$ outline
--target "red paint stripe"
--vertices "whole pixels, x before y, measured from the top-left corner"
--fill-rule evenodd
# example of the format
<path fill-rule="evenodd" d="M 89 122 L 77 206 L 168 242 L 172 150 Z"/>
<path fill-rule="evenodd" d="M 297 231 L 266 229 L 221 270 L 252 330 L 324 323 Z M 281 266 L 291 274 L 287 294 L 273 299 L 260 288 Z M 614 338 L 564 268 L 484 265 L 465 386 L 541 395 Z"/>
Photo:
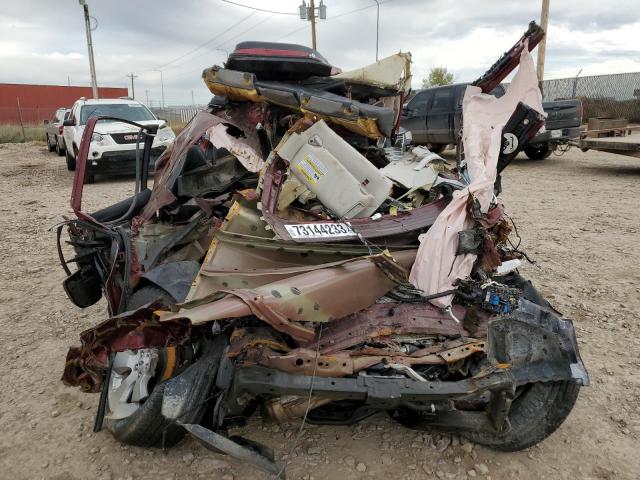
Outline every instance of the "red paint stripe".
<path fill-rule="evenodd" d="M 295 57 L 304 57 L 306 58 L 310 56 L 310 54 L 306 52 L 293 50 L 275 49 L 261 48 L 248 48 L 246 49 L 238 49 L 233 53 L 244 55 L 259 55 L 272 56 Z"/>

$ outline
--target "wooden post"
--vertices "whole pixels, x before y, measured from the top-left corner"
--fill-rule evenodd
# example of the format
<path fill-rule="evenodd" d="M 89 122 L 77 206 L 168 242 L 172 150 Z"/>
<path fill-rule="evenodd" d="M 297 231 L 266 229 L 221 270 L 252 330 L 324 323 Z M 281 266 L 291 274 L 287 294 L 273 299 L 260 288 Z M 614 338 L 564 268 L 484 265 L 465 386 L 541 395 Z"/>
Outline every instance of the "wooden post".
<path fill-rule="evenodd" d="M 310 16 L 312 35 L 312 47 L 315 51 L 317 49 L 316 38 L 316 22 L 315 7 L 314 0 L 310 0 Z"/>
<path fill-rule="evenodd" d="M 17 97 L 17 102 L 19 118 L 20 123 L 22 132 L 23 142 L 24 143 L 26 143 L 26 137 L 25 132 L 22 115 L 19 97 Z"/>
<path fill-rule="evenodd" d="M 548 35 L 548 24 L 549 8 L 550 0 L 542 0 L 541 23 L 540 21 L 541 28 L 545 31 L 545 35 L 541 41 L 538 46 L 537 69 L 537 75 L 540 86 L 542 86 L 542 83 L 544 75 L 544 70 L 546 47 L 546 42 Z"/>

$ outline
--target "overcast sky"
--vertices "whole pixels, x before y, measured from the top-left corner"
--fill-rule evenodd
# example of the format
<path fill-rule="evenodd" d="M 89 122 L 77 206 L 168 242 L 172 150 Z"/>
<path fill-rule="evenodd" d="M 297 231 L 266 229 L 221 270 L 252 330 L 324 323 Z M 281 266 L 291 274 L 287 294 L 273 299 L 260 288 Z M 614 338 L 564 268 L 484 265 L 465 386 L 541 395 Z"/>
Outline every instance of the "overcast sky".
<path fill-rule="evenodd" d="M 294 14 L 286 15 L 254 11 L 217 0 L 88 0 L 91 13 L 99 21 L 93 37 L 98 82 L 99 86 L 128 86 L 127 73 L 134 72 L 137 99 L 146 101 L 147 93 L 154 106 L 160 101 L 160 74 L 153 69 L 163 69 L 166 104 L 190 104 L 192 92 L 196 103 L 206 103 L 210 97 L 200 78 L 203 68 L 223 62 L 236 43 L 245 40 L 278 41 L 310 45 L 310 23 L 297 18 L 297 8 L 302 0 L 236 0 L 246 5 Z M 432 66 L 445 66 L 454 73 L 457 81 L 472 81 L 517 40 L 532 19 L 539 20 L 541 0 L 380 0 L 380 57 L 407 50 L 413 54 L 413 71 L 415 88 Z M 56 84 L 89 85 L 89 72 L 82 9 L 76 0 L 0 0 L 0 83 L 33 83 Z M 640 28 L 640 11 L 637 0 L 617 0 L 614 6 L 602 0 L 551 0 L 545 78 L 573 76 L 582 68 L 582 75 L 640 71 L 640 48 L 636 39 Z M 374 0 L 326 0 L 327 20 L 319 21 L 317 32 L 318 50 L 333 64 L 345 70 L 360 67 L 375 61 L 376 9 Z"/>

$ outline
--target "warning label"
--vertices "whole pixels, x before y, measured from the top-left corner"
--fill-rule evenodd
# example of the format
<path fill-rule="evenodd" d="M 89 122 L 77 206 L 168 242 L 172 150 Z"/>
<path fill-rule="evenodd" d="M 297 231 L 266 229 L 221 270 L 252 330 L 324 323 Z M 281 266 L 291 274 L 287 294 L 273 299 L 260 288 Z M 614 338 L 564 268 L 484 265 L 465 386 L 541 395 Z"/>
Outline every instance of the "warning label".
<path fill-rule="evenodd" d="M 299 163 L 295 165 L 295 169 L 311 184 L 313 185 L 317 184 L 323 176 L 327 174 L 327 168 L 321 161 L 310 152 L 305 152 L 303 158 Z"/>

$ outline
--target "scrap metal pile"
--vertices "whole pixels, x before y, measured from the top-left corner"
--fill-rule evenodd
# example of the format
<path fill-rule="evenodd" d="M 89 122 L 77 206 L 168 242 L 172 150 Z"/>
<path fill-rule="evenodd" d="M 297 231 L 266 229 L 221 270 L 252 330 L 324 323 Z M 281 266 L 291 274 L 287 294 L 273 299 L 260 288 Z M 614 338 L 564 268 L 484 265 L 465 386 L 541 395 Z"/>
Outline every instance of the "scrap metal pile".
<path fill-rule="evenodd" d="M 146 189 L 145 168 L 135 198 L 93 214 L 81 213 L 82 160 L 79 165 L 72 204 L 79 219 L 67 222 L 79 269 L 64 284 L 69 297 L 80 307 L 95 303 L 103 290 L 113 317 L 81 335 L 82 345 L 69 351 L 63 381 L 102 394 L 97 426 L 105 419 L 110 430 L 123 441 L 143 445 L 159 445 L 158 430 L 132 433 L 134 416 L 152 415 L 178 439 L 185 429 L 207 444 L 277 474 L 284 468 L 254 445 L 224 437 L 225 429 L 241 422 L 257 410 L 277 422 L 353 423 L 384 409 L 401 422 L 462 431 L 475 441 L 506 450 L 525 448 L 550 434 L 566 417 L 538 412 L 548 420 L 523 419 L 525 399 L 535 388 L 556 388 L 542 393 L 550 410 L 574 402 L 579 385 L 588 383 L 570 321 L 563 319 L 515 269 L 524 255 L 509 242 L 511 226 L 496 198 L 500 188 L 499 174 L 545 122 L 528 91 L 507 92 L 508 110 L 493 114 L 495 134 L 465 126 L 457 160 L 448 160 L 415 145 L 398 129 L 401 107 L 410 85 L 410 53 L 399 53 L 363 69 L 339 74 L 315 51 L 300 63 L 309 48 L 245 41 L 224 66 L 205 69 L 202 79 L 215 96 L 208 109 L 197 114 L 157 163 L 153 190 Z M 525 34 L 466 94 L 464 112 L 474 112 L 474 94 L 487 104 L 488 93 L 523 60 L 516 86 L 526 84 L 528 55 L 544 34 L 534 23 Z"/>

